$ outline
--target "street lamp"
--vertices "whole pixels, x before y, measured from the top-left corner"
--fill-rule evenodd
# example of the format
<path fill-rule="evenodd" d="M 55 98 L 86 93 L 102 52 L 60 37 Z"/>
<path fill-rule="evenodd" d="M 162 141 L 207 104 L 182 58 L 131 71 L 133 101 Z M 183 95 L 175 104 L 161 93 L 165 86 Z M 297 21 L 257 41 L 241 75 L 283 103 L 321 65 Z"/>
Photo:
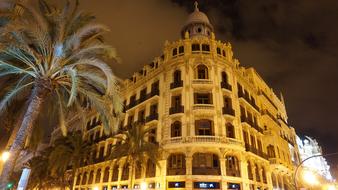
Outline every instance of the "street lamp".
<path fill-rule="evenodd" d="M 307 183 L 311 185 L 318 185 L 319 183 L 318 179 L 317 178 L 313 172 L 306 170 L 308 171 L 304 171 L 303 174 L 303 180 Z"/>
<path fill-rule="evenodd" d="M 92 188 L 94 189 L 92 190 L 98 190 L 100 189 L 96 186 Z"/>
<path fill-rule="evenodd" d="M 338 152 L 334 152 L 336 153 L 323 154 L 325 155 L 320 154 L 314 155 L 307 158 L 300 162 L 298 166 L 297 165 L 294 175 L 294 179 L 293 177 L 294 181 L 295 189 L 298 190 L 297 175 L 297 173 L 299 169 L 305 161 L 306 161 L 312 158 L 317 157 L 331 156 L 336 155 L 338 154 Z"/>
<path fill-rule="evenodd" d="M 9 159 L 10 155 L 11 154 L 7 151 L 4 151 L 1 156 L 1 160 L 4 162 L 5 162 Z"/>

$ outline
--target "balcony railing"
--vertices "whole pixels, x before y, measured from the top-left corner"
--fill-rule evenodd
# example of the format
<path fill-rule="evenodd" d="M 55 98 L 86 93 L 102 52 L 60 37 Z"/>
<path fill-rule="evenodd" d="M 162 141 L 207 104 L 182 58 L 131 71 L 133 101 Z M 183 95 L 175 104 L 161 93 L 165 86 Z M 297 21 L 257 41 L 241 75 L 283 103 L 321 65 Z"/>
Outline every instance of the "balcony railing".
<path fill-rule="evenodd" d="M 167 175 L 170 175 L 168 176 L 173 175 L 185 175 L 186 173 L 186 168 L 168 168 L 167 171 Z"/>
<path fill-rule="evenodd" d="M 158 120 L 158 113 L 154 113 L 150 115 L 146 118 L 146 122 L 149 122 L 154 120 Z"/>
<path fill-rule="evenodd" d="M 192 170 L 192 174 L 195 175 L 221 175 L 220 168 L 215 168 L 199 167 L 193 167 Z"/>
<path fill-rule="evenodd" d="M 213 110 L 214 109 L 214 105 L 212 104 L 195 104 L 193 107 L 194 110 L 200 109 L 207 110 Z"/>
<path fill-rule="evenodd" d="M 242 142 L 237 139 L 225 137 L 223 136 L 189 136 L 187 137 L 176 137 L 168 139 L 162 141 L 162 144 L 173 144 L 180 143 L 178 144 L 185 143 L 220 143 L 236 145 L 242 146 Z"/>
<path fill-rule="evenodd" d="M 244 93 L 240 91 L 238 93 L 238 97 L 241 98 L 242 98 L 254 108 L 259 112 L 259 108 L 256 104 L 253 98 L 252 100 L 249 95 L 246 93 Z"/>
<path fill-rule="evenodd" d="M 253 153 L 265 159 L 268 159 L 268 155 L 262 151 L 257 149 L 257 148 L 248 144 L 245 144 L 245 147 L 246 151 L 252 152 Z"/>
<path fill-rule="evenodd" d="M 221 84 L 221 88 L 226 89 L 231 91 L 232 90 L 232 86 L 226 82 L 222 81 Z"/>
<path fill-rule="evenodd" d="M 181 81 L 174 81 L 174 82 L 170 84 L 170 89 L 179 88 L 177 87 L 182 87 L 183 85 L 183 80 L 179 80 Z"/>
<path fill-rule="evenodd" d="M 278 125 L 280 126 L 280 124 L 277 118 L 271 114 L 268 110 L 262 110 L 261 113 L 262 115 L 266 115 Z"/>
<path fill-rule="evenodd" d="M 159 90 L 153 90 L 145 96 L 143 95 L 137 100 L 135 100 L 131 101 L 127 106 L 126 104 L 125 109 L 128 110 L 145 101 L 155 96 L 159 96 L 160 93 Z"/>
<path fill-rule="evenodd" d="M 235 115 L 235 111 L 231 108 L 223 107 L 222 109 L 223 115 L 230 115 L 234 116 Z"/>
<path fill-rule="evenodd" d="M 193 79 L 192 83 L 195 84 L 212 84 L 212 80 L 208 79 Z"/>
<path fill-rule="evenodd" d="M 184 106 L 179 106 L 177 107 L 171 107 L 169 110 L 169 114 L 172 115 L 170 114 L 180 113 L 184 113 Z"/>

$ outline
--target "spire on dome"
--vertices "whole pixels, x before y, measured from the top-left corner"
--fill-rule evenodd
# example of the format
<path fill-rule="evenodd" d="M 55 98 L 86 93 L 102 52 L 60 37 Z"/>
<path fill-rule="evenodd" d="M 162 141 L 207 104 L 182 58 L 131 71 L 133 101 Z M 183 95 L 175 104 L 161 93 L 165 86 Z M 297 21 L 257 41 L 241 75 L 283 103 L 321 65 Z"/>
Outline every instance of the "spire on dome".
<path fill-rule="evenodd" d="M 196 1 L 194 2 L 195 10 L 195 11 L 199 11 L 198 4 L 198 2 Z"/>

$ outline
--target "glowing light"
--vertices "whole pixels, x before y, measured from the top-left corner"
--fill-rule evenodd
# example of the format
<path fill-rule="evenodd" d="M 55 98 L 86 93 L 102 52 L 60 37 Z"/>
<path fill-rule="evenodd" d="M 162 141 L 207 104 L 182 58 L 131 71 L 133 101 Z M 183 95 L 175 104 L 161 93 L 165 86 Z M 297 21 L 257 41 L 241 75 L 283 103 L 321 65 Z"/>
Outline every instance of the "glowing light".
<path fill-rule="evenodd" d="M 336 187 L 335 186 L 331 184 L 332 185 L 328 185 L 327 187 L 327 190 L 336 190 Z"/>
<path fill-rule="evenodd" d="M 147 188 L 147 183 L 146 182 L 142 182 L 140 186 L 141 188 L 141 190 L 146 190 Z"/>
<path fill-rule="evenodd" d="M 92 189 L 94 190 L 98 190 L 100 189 L 96 186 Z"/>
<path fill-rule="evenodd" d="M 303 180 L 307 183 L 311 185 L 318 185 L 319 183 L 318 179 L 316 178 L 315 174 L 314 174 L 310 171 L 304 171 L 303 176 Z"/>
<path fill-rule="evenodd" d="M 2 153 L 1 158 L 2 161 L 5 162 L 9 159 L 10 155 L 11 154 L 7 151 L 6 151 Z"/>

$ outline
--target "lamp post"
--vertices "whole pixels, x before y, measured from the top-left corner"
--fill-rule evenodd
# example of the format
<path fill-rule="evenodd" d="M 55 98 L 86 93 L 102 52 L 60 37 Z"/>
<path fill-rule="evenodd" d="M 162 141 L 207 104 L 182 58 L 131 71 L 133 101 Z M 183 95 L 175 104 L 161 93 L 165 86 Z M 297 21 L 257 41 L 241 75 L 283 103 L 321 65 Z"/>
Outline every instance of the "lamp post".
<path fill-rule="evenodd" d="M 295 171 L 294 178 L 295 189 L 297 190 L 298 188 L 297 178 L 297 174 L 299 169 L 305 161 L 306 161 L 312 158 L 319 157 L 323 157 L 327 156 L 338 155 L 338 152 L 334 152 L 336 153 L 323 154 L 325 155 L 321 154 L 319 154 L 311 156 L 307 158 L 300 162 L 300 163 L 297 167 Z"/>

